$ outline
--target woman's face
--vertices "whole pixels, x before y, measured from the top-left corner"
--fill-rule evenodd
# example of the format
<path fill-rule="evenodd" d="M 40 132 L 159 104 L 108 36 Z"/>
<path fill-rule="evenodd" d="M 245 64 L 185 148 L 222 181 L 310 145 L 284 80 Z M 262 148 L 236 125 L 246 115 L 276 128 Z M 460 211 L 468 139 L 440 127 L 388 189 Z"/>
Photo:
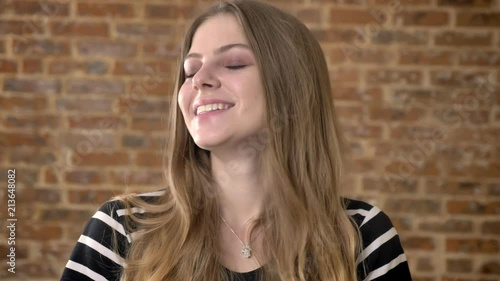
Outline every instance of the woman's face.
<path fill-rule="evenodd" d="M 249 45 L 243 30 L 238 21 L 233 15 L 218 15 L 207 20 L 199 27 L 193 37 L 192 44 L 184 63 L 184 70 L 186 78 L 178 93 L 178 104 L 182 112 L 187 127 L 196 144 L 201 148 L 212 151 L 217 148 L 235 148 L 247 138 L 258 133 L 265 125 L 265 100 L 263 86 L 255 57 Z"/>

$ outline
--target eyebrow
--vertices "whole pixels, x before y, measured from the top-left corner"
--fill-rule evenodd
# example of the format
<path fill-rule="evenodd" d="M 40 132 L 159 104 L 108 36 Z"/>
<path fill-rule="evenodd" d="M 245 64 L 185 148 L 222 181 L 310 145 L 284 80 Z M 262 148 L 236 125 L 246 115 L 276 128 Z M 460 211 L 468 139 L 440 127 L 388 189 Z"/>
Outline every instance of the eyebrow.
<path fill-rule="evenodd" d="M 216 55 L 220 54 L 229 50 L 232 48 L 238 47 L 243 48 L 250 50 L 252 49 L 248 46 L 248 45 L 240 43 L 233 43 L 235 44 L 230 44 L 222 46 L 214 50 L 213 54 Z M 202 58 L 202 55 L 198 53 L 190 53 L 183 59 L 186 60 L 189 58 Z"/>

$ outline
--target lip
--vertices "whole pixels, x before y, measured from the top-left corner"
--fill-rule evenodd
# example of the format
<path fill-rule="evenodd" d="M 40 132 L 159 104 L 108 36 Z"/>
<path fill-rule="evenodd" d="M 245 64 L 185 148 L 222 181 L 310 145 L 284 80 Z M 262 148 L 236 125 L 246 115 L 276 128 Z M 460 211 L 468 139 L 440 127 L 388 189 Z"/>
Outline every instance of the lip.
<path fill-rule="evenodd" d="M 193 106 L 193 112 L 195 116 L 197 116 L 196 111 L 198 107 L 203 105 L 210 104 L 218 103 L 229 104 L 230 104 L 232 108 L 235 104 L 229 101 L 224 100 L 220 99 L 202 99 L 195 101 L 195 102 Z M 205 114 L 207 114 L 206 112 Z"/>

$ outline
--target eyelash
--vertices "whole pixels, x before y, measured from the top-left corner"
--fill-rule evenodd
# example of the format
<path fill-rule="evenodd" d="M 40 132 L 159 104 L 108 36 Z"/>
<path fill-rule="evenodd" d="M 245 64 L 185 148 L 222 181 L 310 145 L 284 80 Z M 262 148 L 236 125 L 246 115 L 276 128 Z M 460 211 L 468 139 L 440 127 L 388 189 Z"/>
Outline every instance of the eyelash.
<path fill-rule="evenodd" d="M 241 69 L 247 66 L 245 65 L 237 65 L 233 66 L 226 66 L 227 69 L 234 70 Z M 190 78 L 191 78 L 197 73 L 192 73 L 194 74 L 184 76 L 187 78 L 185 79 Z"/>

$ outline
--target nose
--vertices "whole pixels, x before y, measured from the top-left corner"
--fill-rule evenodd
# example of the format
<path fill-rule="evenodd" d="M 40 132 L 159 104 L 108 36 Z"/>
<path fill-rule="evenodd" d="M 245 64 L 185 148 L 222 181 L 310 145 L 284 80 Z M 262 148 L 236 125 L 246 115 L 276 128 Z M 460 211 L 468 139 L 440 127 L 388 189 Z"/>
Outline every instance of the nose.
<path fill-rule="evenodd" d="M 195 90 L 199 90 L 205 88 L 216 88 L 220 86 L 220 82 L 216 76 L 213 71 L 212 71 L 207 67 L 201 67 L 196 73 L 193 77 L 193 89 Z"/>

